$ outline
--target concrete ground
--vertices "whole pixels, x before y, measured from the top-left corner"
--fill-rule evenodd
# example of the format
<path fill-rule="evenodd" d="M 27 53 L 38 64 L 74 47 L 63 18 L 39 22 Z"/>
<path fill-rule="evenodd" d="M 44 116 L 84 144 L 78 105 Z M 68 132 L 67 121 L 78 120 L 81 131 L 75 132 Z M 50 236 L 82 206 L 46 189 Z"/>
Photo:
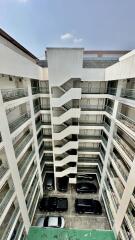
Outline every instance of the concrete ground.
<path fill-rule="evenodd" d="M 74 205 L 75 201 L 75 198 L 82 198 L 87 199 L 92 198 L 98 200 L 98 194 L 77 194 L 73 186 L 71 187 L 69 187 L 69 189 L 67 193 L 56 192 L 54 191 L 50 191 L 48 195 L 49 196 L 65 197 L 68 198 L 68 211 L 66 212 L 61 213 L 55 212 L 49 212 L 45 213 L 41 212 L 37 209 L 36 215 L 35 216 L 34 223 L 36 222 L 37 218 L 41 217 L 39 216 L 44 216 L 48 215 L 53 216 L 63 216 L 65 220 L 65 226 L 66 228 L 83 229 L 99 229 L 108 230 L 111 228 L 110 227 L 105 211 L 105 209 L 102 203 L 102 208 L 103 212 L 102 215 L 86 214 L 79 214 L 75 213 Z"/>

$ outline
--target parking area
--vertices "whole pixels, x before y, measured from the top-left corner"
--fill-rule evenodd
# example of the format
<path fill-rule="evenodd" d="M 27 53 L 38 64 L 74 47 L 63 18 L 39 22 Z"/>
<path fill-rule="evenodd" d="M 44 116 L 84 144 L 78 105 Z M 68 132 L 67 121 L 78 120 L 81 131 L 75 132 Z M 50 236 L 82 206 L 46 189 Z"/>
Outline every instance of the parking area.
<path fill-rule="evenodd" d="M 68 200 L 68 210 L 69 211 L 60 213 L 56 212 L 50 212 L 44 213 L 37 209 L 34 221 L 34 224 L 38 218 L 41 216 L 63 216 L 65 220 L 65 228 L 84 229 L 99 229 L 108 230 L 111 228 L 110 227 L 106 214 L 103 204 L 102 203 L 102 208 L 103 212 L 102 215 L 86 214 L 79 214 L 75 213 L 74 205 L 75 201 L 75 198 L 79 198 L 88 199 L 92 198 L 96 200 L 98 200 L 98 194 L 77 194 L 73 186 L 70 186 L 68 190 L 68 192 L 64 193 L 52 191 L 48 192 L 47 196 L 66 197 Z"/>

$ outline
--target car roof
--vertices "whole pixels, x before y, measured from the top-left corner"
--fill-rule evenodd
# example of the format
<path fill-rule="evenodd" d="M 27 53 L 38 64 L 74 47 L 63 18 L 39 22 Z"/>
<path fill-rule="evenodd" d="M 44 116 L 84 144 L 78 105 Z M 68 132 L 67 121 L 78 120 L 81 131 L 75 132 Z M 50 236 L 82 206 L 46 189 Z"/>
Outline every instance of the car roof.
<path fill-rule="evenodd" d="M 58 218 L 60 217 L 55 216 L 53 217 L 49 217 L 48 220 L 48 227 L 57 227 L 58 225 Z"/>

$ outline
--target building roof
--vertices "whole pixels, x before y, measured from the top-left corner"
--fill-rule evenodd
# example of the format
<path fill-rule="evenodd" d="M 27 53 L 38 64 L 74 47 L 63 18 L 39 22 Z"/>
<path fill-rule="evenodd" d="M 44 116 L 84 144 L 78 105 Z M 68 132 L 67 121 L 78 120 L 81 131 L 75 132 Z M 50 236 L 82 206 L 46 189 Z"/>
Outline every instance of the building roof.
<path fill-rule="evenodd" d="M 1 36 L 17 47 L 17 48 L 21 50 L 26 54 L 35 60 L 40 60 L 38 58 L 25 48 L 13 38 L 2 29 L 0 27 L 0 36 Z"/>
<path fill-rule="evenodd" d="M 125 54 L 131 51 L 132 50 L 84 50 L 84 54 L 96 54 L 100 55 L 107 54 Z"/>

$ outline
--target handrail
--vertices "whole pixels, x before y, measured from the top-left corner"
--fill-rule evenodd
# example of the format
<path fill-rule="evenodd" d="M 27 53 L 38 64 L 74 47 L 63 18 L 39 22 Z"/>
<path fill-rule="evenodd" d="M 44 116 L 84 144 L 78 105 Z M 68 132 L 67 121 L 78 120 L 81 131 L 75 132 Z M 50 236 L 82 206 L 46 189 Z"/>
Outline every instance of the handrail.
<path fill-rule="evenodd" d="M 14 120 L 14 121 L 9 123 L 10 132 L 12 133 L 14 131 L 19 127 L 30 118 L 30 113 L 28 112 L 18 117 L 18 119 Z"/>
<path fill-rule="evenodd" d="M 8 203 L 13 195 L 14 191 L 13 185 L 12 188 L 8 190 L 8 191 L 4 197 L 1 203 L 0 204 L 0 217 L 2 215 Z"/>
<path fill-rule="evenodd" d="M 20 98 L 28 96 L 28 90 L 25 88 L 14 88 L 12 89 L 1 89 L 1 91 L 3 99 L 4 102 Z"/>
<path fill-rule="evenodd" d="M 14 146 L 15 150 L 15 154 L 17 158 L 18 157 L 23 148 L 24 148 L 31 139 L 33 135 L 31 134 L 33 133 L 29 133 L 21 142 L 22 143 L 18 144 L 15 148 Z"/>

